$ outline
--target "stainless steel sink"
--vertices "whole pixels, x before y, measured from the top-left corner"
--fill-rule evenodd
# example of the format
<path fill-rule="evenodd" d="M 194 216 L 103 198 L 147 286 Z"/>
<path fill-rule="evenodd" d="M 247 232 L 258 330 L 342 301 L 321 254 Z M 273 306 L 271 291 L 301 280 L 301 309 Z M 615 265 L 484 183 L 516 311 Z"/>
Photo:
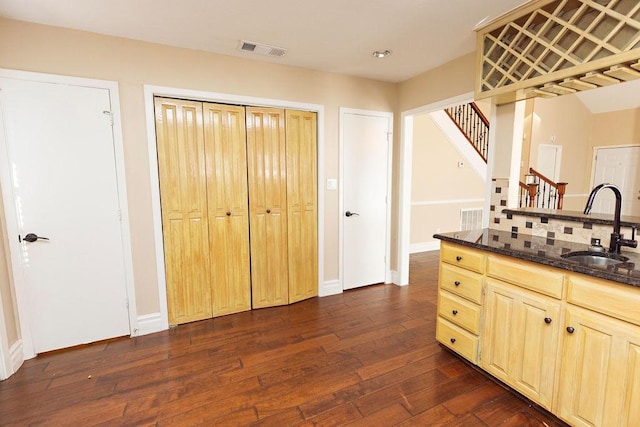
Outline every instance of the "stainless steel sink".
<path fill-rule="evenodd" d="M 562 255 L 563 258 L 583 264 L 598 266 L 604 266 L 620 264 L 629 261 L 628 257 L 619 254 L 608 252 L 575 251 L 577 252 L 570 252 Z"/>

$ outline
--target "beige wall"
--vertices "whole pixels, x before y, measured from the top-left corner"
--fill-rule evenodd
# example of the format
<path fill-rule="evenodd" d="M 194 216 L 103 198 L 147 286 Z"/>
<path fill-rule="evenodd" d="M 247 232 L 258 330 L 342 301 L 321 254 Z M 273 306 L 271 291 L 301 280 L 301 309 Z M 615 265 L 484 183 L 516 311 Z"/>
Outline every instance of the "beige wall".
<path fill-rule="evenodd" d="M 467 161 L 433 121 L 428 113 L 414 115 L 414 129 L 412 166 L 411 223 L 410 244 L 427 243 L 433 241 L 433 234 L 437 232 L 455 231 L 460 229 L 460 208 L 483 208 L 483 202 L 441 203 L 448 201 L 457 200 L 484 199 L 484 181 L 469 165 L 462 168 L 457 167 L 459 161 Z"/>
<path fill-rule="evenodd" d="M 640 144 L 640 108 L 631 109 L 597 114 L 592 115 L 592 122 L 590 148 L 607 146 L 630 145 L 636 145 Z"/>
<path fill-rule="evenodd" d="M 143 90 L 145 84 L 249 96 L 323 105 L 325 109 L 325 178 L 338 177 L 339 107 L 395 112 L 392 224 L 392 258 L 391 269 L 395 269 L 397 241 L 396 232 L 397 228 L 400 112 L 472 91 L 473 87 L 473 53 L 436 69 L 424 73 L 400 84 L 394 84 L 195 51 L 0 18 L 0 68 L 12 69 L 117 81 L 119 85 L 132 242 L 137 308 L 139 316 L 159 311 L 157 283 L 152 223 L 152 210 L 149 173 Z M 338 278 L 338 192 L 325 191 L 324 241 L 325 281 Z M 6 292 L 9 276 L 0 266 L 0 289 Z M 5 239 L 0 247 L 0 256 L 5 257 Z M 5 315 L 12 311 L 10 306 Z"/>
<path fill-rule="evenodd" d="M 138 315 L 159 311 L 157 288 L 156 261 L 154 254 L 149 172 L 143 91 L 143 85 L 148 84 L 325 105 L 325 177 L 338 177 L 339 107 L 345 107 L 383 111 L 397 111 L 398 86 L 393 84 L 206 53 L 199 51 L 183 49 L 16 21 L 0 19 L 0 67 L 5 68 L 118 81 L 119 85 L 122 119 L 135 281 Z M 325 255 L 325 281 L 338 278 L 338 192 L 329 190 L 325 195 Z"/>
<path fill-rule="evenodd" d="M 565 210 L 582 210 L 591 187 L 591 176 L 593 164 L 593 149 L 597 147 L 640 144 L 640 108 L 596 114 L 592 114 L 577 96 L 563 96 L 555 98 L 534 100 L 531 115 L 526 119 L 531 120 L 531 143 L 529 154 L 530 159 L 527 163 L 523 152 L 523 161 L 535 168 L 537 163 L 538 148 L 539 144 L 551 144 L 562 145 L 562 159 L 560 181 L 568 182 L 564 205 Z M 556 141 L 551 141 L 551 136 L 555 136 Z"/>

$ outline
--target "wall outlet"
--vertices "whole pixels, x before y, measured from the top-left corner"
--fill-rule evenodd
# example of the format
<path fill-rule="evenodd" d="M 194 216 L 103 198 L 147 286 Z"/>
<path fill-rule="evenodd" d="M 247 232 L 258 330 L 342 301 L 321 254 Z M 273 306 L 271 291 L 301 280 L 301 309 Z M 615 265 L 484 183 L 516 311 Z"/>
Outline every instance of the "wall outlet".
<path fill-rule="evenodd" d="M 464 168 L 465 164 L 463 161 L 459 161 L 457 165 L 459 169 L 460 168 Z"/>

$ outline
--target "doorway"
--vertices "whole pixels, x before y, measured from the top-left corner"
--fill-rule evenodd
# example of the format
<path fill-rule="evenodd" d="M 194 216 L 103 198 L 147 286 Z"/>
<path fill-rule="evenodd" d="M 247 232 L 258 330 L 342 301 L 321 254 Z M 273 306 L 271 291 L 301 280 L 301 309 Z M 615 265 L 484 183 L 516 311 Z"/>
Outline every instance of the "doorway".
<path fill-rule="evenodd" d="M 600 147 L 594 149 L 592 188 L 597 185 L 604 183 L 614 184 L 620 188 L 622 195 L 622 215 L 640 215 L 640 146 L 622 146 L 620 147 Z M 592 212 L 596 213 L 613 214 L 615 207 L 615 198 L 613 192 L 608 191 L 600 193 L 593 203 Z"/>
<path fill-rule="evenodd" d="M 387 281 L 389 243 L 389 208 L 388 197 L 390 193 L 392 114 L 359 110 L 341 109 L 342 206 L 341 213 L 342 245 L 342 286 L 344 290 Z"/>
<path fill-rule="evenodd" d="M 135 307 L 121 135 L 116 84 L 112 82 L 4 70 L 0 70 L 3 134 L 0 138 L 3 157 L 0 167 L 6 221 L 24 358 L 31 358 L 38 353 L 130 334 L 135 323 Z"/>

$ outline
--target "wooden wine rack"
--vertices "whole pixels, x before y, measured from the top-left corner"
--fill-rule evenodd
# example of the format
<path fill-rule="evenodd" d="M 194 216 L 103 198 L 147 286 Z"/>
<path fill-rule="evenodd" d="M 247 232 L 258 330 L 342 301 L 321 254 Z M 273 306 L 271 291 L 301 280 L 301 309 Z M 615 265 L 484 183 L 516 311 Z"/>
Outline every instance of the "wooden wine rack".
<path fill-rule="evenodd" d="M 499 104 L 536 96 L 551 97 L 629 80 L 640 78 L 640 0 L 539 0 L 527 4 L 503 16 L 478 31 L 477 38 L 478 66 L 476 86 L 476 99 L 495 97 Z"/>

